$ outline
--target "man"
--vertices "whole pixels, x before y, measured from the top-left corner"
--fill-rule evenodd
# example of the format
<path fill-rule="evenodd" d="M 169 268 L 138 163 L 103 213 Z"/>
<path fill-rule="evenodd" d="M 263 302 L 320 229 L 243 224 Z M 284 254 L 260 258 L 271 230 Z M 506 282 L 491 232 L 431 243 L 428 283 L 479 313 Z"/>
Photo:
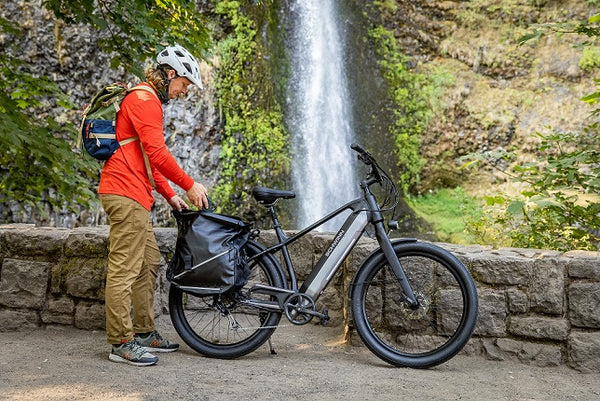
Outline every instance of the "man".
<path fill-rule="evenodd" d="M 205 187 L 191 178 L 182 170 L 168 150 L 164 141 L 162 104 L 181 95 L 186 94 L 188 86 L 192 84 L 202 87 L 198 64 L 195 58 L 180 45 L 165 48 L 157 57 L 157 67 L 146 70 L 146 81 L 140 84 L 143 90 L 134 90 L 127 95 L 121 104 L 116 123 L 116 134 L 118 142 L 136 136 L 140 139 L 121 146 L 106 163 L 102 172 L 98 191 L 110 222 L 110 240 L 109 259 L 105 293 L 107 342 L 112 345 L 109 360 L 140 366 L 154 365 L 159 359 L 149 352 L 170 352 L 178 350 L 178 345 L 167 341 L 154 329 L 154 291 L 160 263 L 160 254 L 154 234 L 150 214 L 153 202 L 151 177 L 146 168 L 149 164 L 156 191 L 164 197 L 174 209 L 188 208 L 186 202 L 174 192 L 166 178 L 182 188 L 193 205 L 199 208 L 209 207 Z M 133 305 L 133 320 L 130 312 Z M 149 163 L 143 161 L 146 156 Z"/>

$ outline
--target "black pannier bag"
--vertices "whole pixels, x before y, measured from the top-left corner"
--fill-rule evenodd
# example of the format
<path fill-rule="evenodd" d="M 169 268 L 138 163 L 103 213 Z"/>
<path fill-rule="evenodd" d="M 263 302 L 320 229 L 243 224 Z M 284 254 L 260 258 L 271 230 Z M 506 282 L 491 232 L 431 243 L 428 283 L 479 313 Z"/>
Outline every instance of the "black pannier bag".
<path fill-rule="evenodd" d="M 168 280 L 183 289 L 198 294 L 219 294 L 231 290 L 239 290 L 248 282 L 249 268 L 243 254 L 243 247 L 249 239 L 251 229 L 251 225 L 233 217 L 206 211 L 174 210 L 173 214 L 178 224 L 178 233 L 175 252 L 168 266 L 166 274 Z"/>

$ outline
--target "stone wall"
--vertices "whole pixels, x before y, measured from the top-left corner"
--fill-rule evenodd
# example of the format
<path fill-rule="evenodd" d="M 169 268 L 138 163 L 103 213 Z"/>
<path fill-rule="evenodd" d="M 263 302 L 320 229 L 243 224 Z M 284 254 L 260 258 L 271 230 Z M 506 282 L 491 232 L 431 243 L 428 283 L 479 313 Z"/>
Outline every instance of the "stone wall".
<path fill-rule="evenodd" d="M 600 372 L 600 253 L 576 251 L 566 253 L 526 249 L 496 249 L 480 246 L 441 245 L 457 255 L 469 269 L 476 280 L 480 301 L 479 318 L 474 336 L 464 351 L 469 354 L 480 354 L 495 360 L 513 359 L 540 366 L 566 365 L 584 372 Z M 107 266 L 108 226 L 86 227 L 73 229 L 36 227 L 31 225 L 9 225 L 0 227 L 0 331 L 23 330 L 54 325 L 69 325 L 88 330 L 104 328 L 104 285 Z M 365 238 L 361 240 L 329 287 L 317 303 L 317 307 L 325 306 L 330 310 L 331 324 L 344 328 L 348 322 L 348 284 L 354 272 L 366 255 L 376 248 L 376 241 Z M 331 240 L 330 234 L 313 233 L 292 244 L 291 250 L 299 278 L 303 279 Z M 167 300 L 168 283 L 164 276 L 165 266 L 174 249 L 176 230 L 168 228 L 157 228 L 155 232 L 163 257 L 155 301 L 155 314 L 168 313 Z M 261 232 L 260 243 L 272 243 L 275 235 L 271 232 Z M 348 341 L 361 341 L 349 330 Z"/>

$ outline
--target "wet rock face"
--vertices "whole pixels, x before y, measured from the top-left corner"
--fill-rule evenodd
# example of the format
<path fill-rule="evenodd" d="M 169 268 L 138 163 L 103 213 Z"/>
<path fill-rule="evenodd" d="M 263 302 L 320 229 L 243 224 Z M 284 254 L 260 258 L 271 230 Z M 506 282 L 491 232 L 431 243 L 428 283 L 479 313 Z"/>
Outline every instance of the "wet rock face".
<path fill-rule="evenodd" d="M 445 83 L 435 115 L 423 140 L 422 153 L 429 161 L 422 174 L 421 191 L 443 186 L 464 185 L 466 171 L 460 169 L 459 157 L 474 152 L 503 150 L 513 146 L 521 151 L 521 161 L 536 160 L 537 141 L 536 132 L 546 133 L 550 130 L 569 131 L 581 129 L 590 110 L 579 98 L 594 91 L 593 80 L 598 73 L 580 68 L 581 51 L 574 46 L 586 39 L 575 35 L 549 35 L 518 47 L 518 39 L 530 31 L 530 24 L 556 22 L 568 20 L 585 21 L 594 10 L 591 5 L 578 1 L 557 2 L 553 1 L 444 1 L 409 0 L 397 2 L 383 13 L 385 27 L 393 31 L 404 52 L 412 57 L 411 65 L 414 70 L 432 77 L 441 71 L 453 78 Z M 490 172 L 487 184 L 504 178 Z"/>

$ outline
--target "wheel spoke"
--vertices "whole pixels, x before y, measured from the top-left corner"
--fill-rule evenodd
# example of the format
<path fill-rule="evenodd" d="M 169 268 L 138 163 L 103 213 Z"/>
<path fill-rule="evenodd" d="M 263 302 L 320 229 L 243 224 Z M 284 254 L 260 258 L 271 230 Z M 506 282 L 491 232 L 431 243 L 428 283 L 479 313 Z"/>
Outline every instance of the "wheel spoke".
<path fill-rule="evenodd" d="M 448 359 L 463 347 L 473 330 L 476 318 L 477 300 L 473 282 L 465 268 L 458 260 L 445 251 L 432 245 L 420 243 L 414 243 L 407 245 L 398 246 L 396 252 L 407 279 L 419 303 L 418 308 L 412 308 L 407 301 L 399 282 L 384 259 L 359 272 L 352 295 L 355 323 L 361 337 L 367 346 L 382 359 L 397 365 L 420 367 L 432 366 Z"/>
<path fill-rule="evenodd" d="M 251 270 L 250 277 L 247 284 L 237 294 L 227 293 L 216 295 L 201 296 L 183 292 L 179 289 L 172 286 L 169 296 L 169 306 L 173 323 L 183 340 L 191 347 L 197 351 L 210 356 L 229 358 L 240 356 L 252 351 L 266 341 L 278 323 L 282 313 L 270 312 L 265 315 L 257 309 L 249 306 L 240 301 L 252 286 L 258 283 L 275 286 L 282 286 L 283 284 L 274 266 L 265 259 L 260 258 L 250 264 Z M 254 247 L 246 250 L 250 256 L 258 252 Z"/>

